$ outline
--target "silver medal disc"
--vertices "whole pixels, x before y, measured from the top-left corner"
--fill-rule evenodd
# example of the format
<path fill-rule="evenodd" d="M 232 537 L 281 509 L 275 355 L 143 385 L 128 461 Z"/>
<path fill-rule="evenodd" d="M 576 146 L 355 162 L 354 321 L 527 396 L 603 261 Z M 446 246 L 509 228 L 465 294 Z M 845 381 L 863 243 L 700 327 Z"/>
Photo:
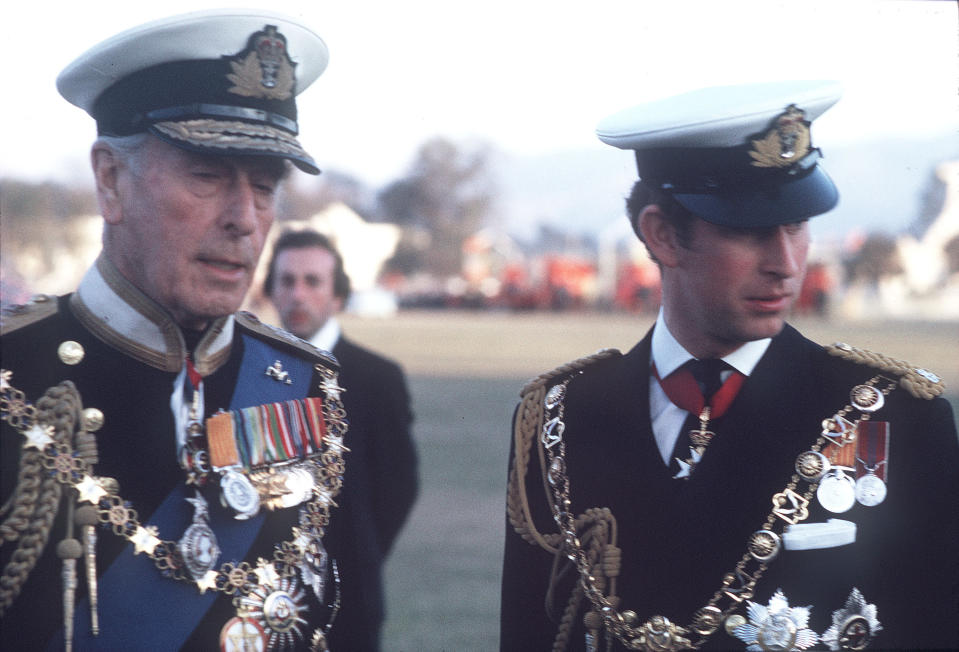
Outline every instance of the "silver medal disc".
<path fill-rule="evenodd" d="M 857 479 L 855 487 L 855 496 L 857 501 L 864 506 L 875 506 L 881 503 L 885 499 L 887 491 L 885 483 L 882 479 L 871 472 Z"/>
<path fill-rule="evenodd" d="M 221 477 L 221 496 L 225 504 L 236 512 L 235 519 L 244 520 L 256 515 L 259 510 L 260 502 L 258 493 L 246 475 L 235 470 L 229 470 Z"/>
<path fill-rule="evenodd" d="M 178 548 L 183 558 L 186 568 L 192 577 L 196 580 L 203 578 L 207 571 L 211 570 L 215 565 L 220 552 L 215 535 L 209 526 L 201 522 L 195 522 L 186 531 L 178 544 Z"/>
<path fill-rule="evenodd" d="M 821 481 L 817 490 L 817 499 L 824 508 L 834 513 L 842 513 L 849 510 L 856 502 L 855 482 L 848 476 L 840 470 L 834 469 L 827 474 Z"/>

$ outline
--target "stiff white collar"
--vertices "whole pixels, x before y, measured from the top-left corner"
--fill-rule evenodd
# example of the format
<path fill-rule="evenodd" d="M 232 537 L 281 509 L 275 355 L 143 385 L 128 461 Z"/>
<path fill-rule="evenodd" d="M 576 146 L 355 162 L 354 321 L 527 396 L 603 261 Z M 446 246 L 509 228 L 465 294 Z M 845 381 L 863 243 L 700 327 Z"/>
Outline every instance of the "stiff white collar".
<path fill-rule="evenodd" d="M 655 365 L 660 377 L 664 378 L 694 357 L 675 338 L 667 326 L 664 315 L 664 311 L 660 309 L 652 335 L 651 350 L 651 360 Z M 734 351 L 722 357 L 723 361 L 744 375 L 749 376 L 771 343 L 771 337 L 758 340 L 747 342 Z"/>
<path fill-rule="evenodd" d="M 128 281 L 102 253 L 93 266 L 88 270 L 71 299 L 71 309 L 82 324 L 103 341 L 133 358 L 155 368 L 171 372 L 178 372 L 183 368 L 187 349 L 181 330 L 168 312 Z M 225 362 L 229 356 L 234 330 L 234 319 L 232 315 L 215 320 L 192 353 L 196 369 L 203 376 L 209 375 Z"/>
<path fill-rule="evenodd" d="M 320 329 L 309 340 L 312 345 L 325 351 L 332 352 L 341 335 L 341 329 L 337 319 L 331 316 Z"/>

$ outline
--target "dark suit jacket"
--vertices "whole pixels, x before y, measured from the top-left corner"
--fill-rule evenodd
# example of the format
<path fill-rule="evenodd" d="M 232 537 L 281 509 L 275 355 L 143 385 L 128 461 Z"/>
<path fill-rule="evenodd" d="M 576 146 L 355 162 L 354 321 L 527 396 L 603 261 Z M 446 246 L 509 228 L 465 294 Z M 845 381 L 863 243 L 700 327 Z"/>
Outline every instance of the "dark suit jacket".
<path fill-rule="evenodd" d="M 382 567 L 412 507 L 418 491 L 417 456 L 411 433 L 412 415 L 408 390 L 403 372 L 396 363 L 359 346 L 341 336 L 333 351 L 341 366 L 339 384 L 347 390 L 341 396 L 349 418 L 344 486 L 338 501 L 340 506 L 327 534 L 328 547 L 338 563 L 341 577 L 342 606 L 330 636 L 330 649 L 357 651 L 378 650 L 380 629 L 384 618 Z"/>
<path fill-rule="evenodd" d="M 774 340 L 724 417 L 712 423 L 716 435 L 689 481 L 673 480 L 660 457 L 651 430 L 648 402 L 650 335 L 627 354 L 598 362 L 570 382 L 566 401 L 565 434 L 573 510 L 576 515 L 591 507 L 610 507 L 617 520 L 623 560 L 619 582 L 620 608 L 636 611 L 640 623 L 657 614 L 686 627 L 697 610 L 706 604 L 745 552 L 747 537 L 762 526 L 772 506 L 771 497 L 790 482 L 796 456 L 811 446 L 821 431 L 821 422 L 848 403 L 850 389 L 874 376 L 877 370 L 833 357 L 788 326 Z M 855 544 L 819 550 L 781 552 L 759 582 L 753 601 L 764 605 L 780 587 L 792 606 L 812 606 L 809 628 L 821 635 L 831 624 L 832 611 L 842 608 L 852 588 L 858 587 L 868 602 L 876 605 L 881 626 L 874 648 L 959 646 L 957 543 L 959 539 L 959 445 L 949 405 L 945 400 L 922 401 L 897 388 L 873 419 L 891 421 L 888 496 L 879 507 L 856 506 L 841 516 L 824 511 L 813 498 L 808 522 L 821 522 L 833 517 L 854 521 L 859 529 Z M 550 650 L 556 631 L 555 615 L 564 607 L 572 584 L 565 581 L 554 605 L 543 608 L 552 558 L 540 548 L 527 544 L 507 525 L 502 591 L 501 648 L 512 651 Z M 526 485 L 540 531 L 557 531 L 546 509 L 538 460 L 533 453 Z M 705 647 L 742 650 L 746 645 L 719 629 Z M 583 649 L 582 613 L 575 620 L 572 649 Z"/>

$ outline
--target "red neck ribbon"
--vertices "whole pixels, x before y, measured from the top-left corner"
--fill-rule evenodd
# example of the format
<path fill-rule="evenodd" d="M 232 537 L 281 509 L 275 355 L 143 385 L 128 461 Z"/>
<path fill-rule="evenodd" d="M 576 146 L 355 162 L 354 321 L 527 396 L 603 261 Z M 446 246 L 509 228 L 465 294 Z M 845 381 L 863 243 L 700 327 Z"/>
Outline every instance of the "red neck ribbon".
<path fill-rule="evenodd" d="M 651 368 L 657 380 L 671 402 L 677 406 L 695 415 L 699 416 L 705 406 L 705 399 L 691 371 L 687 367 L 682 367 L 670 374 L 665 379 L 661 379 L 654 363 Z M 710 419 L 720 418 L 727 410 L 733 401 L 745 380 L 745 376 L 739 372 L 734 370 L 713 396 L 709 403 L 710 411 Z"/>

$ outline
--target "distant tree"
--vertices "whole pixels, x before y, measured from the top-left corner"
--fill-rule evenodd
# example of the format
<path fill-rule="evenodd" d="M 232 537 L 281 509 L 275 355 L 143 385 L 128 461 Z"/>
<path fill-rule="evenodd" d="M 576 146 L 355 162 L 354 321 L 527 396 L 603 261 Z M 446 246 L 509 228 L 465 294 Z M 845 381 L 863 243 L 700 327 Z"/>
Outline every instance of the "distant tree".
<path fill-rule="evenodd" d="M 959 234 L 950 239 L 944 246 L 944 252 L 946 257 L 948 273 L 950 274 L 959 273 Z"/>
<path fill-rule="evenodd" d="M 915 219 L 908 229 L 909 233 L 918 239 L 922 237 L 939 215 L 945 202 L 947 191 L 946 185 L 934 170 L 929 176 L 925 186 L 921 193 L 919 205 L 919 211 Z"/>
<path fill-rule="evenodd" d="M 88 188 L 72 187 L 50 181 L 38 183 L 24 181 L 8 178 L 0 179 L 1 198 L 0 203 L 3 219 L 12 222 L 24 219 L 46 217 L 64 220 L 75 217 L 96 214 L 99 210 L 94 191 Z"/>
<path fill-rule="evenodd" d="M 867 236 L 861 247 L 847 262 L 847 275 L 850 281 L 866 281 L 873 284 L 885 277 L 901 273 L 903 269 L 895 240 L 887 234 L 874 233 Z"/>
<path fill-rule="evenodd" d="M 495 193 L 490 171 L 490 151 L 485 145 L 461 146 L 439 136 L 422 144 L 406 176 L 386 186 L 378 195 L 379 211 L 384 218 L 405 228 L 425 231 L 430 237 L 425 244 L 420 237 L 411 239 L 411 245 L 401 248 L 402 267 L 408 270 L 412 267 L 426 270 L 441 275 L 453 275 L 461 270 L 463 240 L 486 224 L 492 209 Z"/>
<path fill-rule="evenodd" d="M 375 219 L 375 192 L 361 180 L 349 174 L 333 170 L 325 170 L 317 177 L 309 177 L 298 175 L 284 186 L 279 200 L 277 214 L 279 220 L 295 220 L 306 219 L 336 203 L 343 203 L 366 219 Z"/>

